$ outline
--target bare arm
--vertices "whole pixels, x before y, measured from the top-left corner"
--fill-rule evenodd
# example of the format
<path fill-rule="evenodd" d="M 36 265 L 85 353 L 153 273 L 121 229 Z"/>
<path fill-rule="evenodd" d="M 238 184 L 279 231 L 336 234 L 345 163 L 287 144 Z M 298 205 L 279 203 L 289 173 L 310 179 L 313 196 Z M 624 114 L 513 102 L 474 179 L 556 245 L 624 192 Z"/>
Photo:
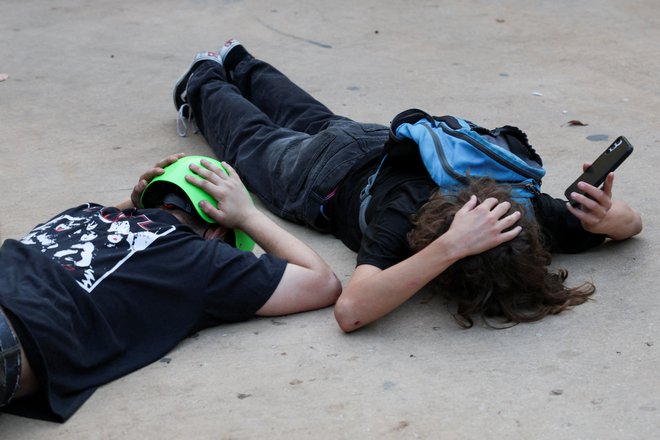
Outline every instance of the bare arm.
<path fill-rule="evenodd" d="M 467 256 L 480 253 L 516 237 L 522 231 L 520 226 L 511 227 L 520 219 L 520 211 L 504 217 L 511 205 L 507 202 L 499 203 L 496 199 L 490 198 L 479 204 L 474 196 L 457 213 L 448 231 L 439 237 L 428 246 L 405 260 L 385 270 L 369 265 L 358 266 L 336 304 L 335 317 L 340 327 L 346 332 L 350 332 L 378 319 L 394 310 L 456 261 Z"/>
<path fill-rule="evenodd" d="M 121 202 L 114 205 L 114 206 L 120 210 L 134 208 L 134 205 L 131 199 L 128 199 Z"/>
<path fill-rule="evenodd" d="M 246 233 L 267 252 L 284 259 L 289 263 L 279 284 L 272 296 L 256 314 L 266 316 L 273 316 L 293 313 L 325 307 L 335 303 L 341 291 L 341 284 L 327 263 L 314 251 L 274 222 L 254 206 L 236 171 L 226 163 L 222 163 L 229 175 L 209 162 L 202 160 L 203 167 L 191 164 L 191 169 L 202 178 L 187 176 L 187 180 L 201 188 L 220 202 L 217 209 L 205 202 L 201 202 L 200 206 L 205 213 L 222 225 L 229 228 L 238 228 Z"/>
<path fill-rule="evenodd" d="M 612 191 L 614 179 L 614 173 L 610 173 L 607 177 L 601 190 L 584 182 L 578 183 L 578 188 L 586 193 L 589 197 L 576 193 L 571 194 L 574 200 L 581 204 L 582 208 L 578 209 L 567 203 L 568 210 L 580 220 L 585 230 L 594 233 L 603 234 L 614 240 L 624 240 L 640 233 L 642 229 L 642 221 L 640 213 L 621 200 L 612 200 Z M 584 166 L 588 168 L 589 163 Z"/>

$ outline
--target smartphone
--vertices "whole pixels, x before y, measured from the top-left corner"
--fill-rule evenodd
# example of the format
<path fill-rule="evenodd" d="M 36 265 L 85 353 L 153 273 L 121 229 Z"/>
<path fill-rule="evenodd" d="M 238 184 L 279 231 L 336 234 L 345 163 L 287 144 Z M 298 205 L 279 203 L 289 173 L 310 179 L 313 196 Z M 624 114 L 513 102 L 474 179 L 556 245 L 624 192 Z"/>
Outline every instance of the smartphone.
<path fill-rule="evenodd" d="M 569 195 L 574 192 L 585 194 L 577 188 L 578 182 L 583 181 L 592 185 L 598 187 L 604 182 L 608 174 L 616 169 L 633 151 L 633 147 L 624 136 L 619 136 L 592 164 L 587 170 L 566 189 L 565 194 L 566 198 L 573 206 L 578 207 L 580 204 L 573 200 Z"/>

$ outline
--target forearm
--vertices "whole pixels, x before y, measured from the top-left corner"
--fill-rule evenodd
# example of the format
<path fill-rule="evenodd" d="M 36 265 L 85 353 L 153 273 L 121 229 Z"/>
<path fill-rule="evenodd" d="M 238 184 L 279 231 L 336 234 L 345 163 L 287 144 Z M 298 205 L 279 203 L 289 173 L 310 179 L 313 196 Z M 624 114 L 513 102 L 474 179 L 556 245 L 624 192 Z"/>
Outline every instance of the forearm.
<path fill-rule="evenodd" d="M 255 209 L 254 214 L 250 215 L 247 220 L 237 227 L 242 230 L 247 234 L 265 251 L 286 260 L 290 263 L 313 270 L 317 271 L 321 270 L 329 273 L 333 273 L 331 269 L 323 259 L 314 251 L 293 235 L 275 223 L 263 213 Z"/>
<path fill-rule="evenodd" d="M 509 202 L 499 202 L 493 198 L 488 198 L 479 204 L 476 196 L 472 195 L 467 203 L 457 211 L 449 228 L 446 232 L 417 253 L 401 262 L 383 271 L 368 265 L 358 266 L 348 285 L 339 299 L 335 311 L 335 316 L 341 328 L 345 331 L 352 331 L 381 317 L 395 309 L 450 266 L 460 259 L 470 255 L 478 254 L 516 237 L 521 232 L 521 226 L 514 226 L 521 216 L 519 210 L 507 215 L 511 206 Z"/>
<path fill-rule="evenodd" d="M 116 207 L 121 210 L 127 209 L 134 208 L 134 205 L 130 198 L 129 199 L 114 205 Z"/>
<path fill-rule="evenodd" d="M 373 266 L 359 266 L 340 297 L 335 308 L 335 316 L 338 323 L 344 332 L 351 332 L 376 320 L 386 315 L 397 308 L 445 270 L 459 258 L 451 256 L 452 252 L 443 240 L 438 240 L 426 248 L 403 261 L 385 270 L 381 270 Z"/>
<path fill-rule="evenodd" d="M 286 268 L 275 290 L 268 301 L 256 313 L 261 316 L 277 316 L 326 307 L 335 303 L 341 292 L 342 285 L 332 270 L 319 255 L 306 245 L 272 221 L 265 215 L 260 212 L 249 217 L 249 221 L 240 223 L 240 228 L 254 239 L 265 251 L 288 261 Z"/>
<path fill-rule="evenodd" d="M 622 201 L 615 200 L 607 214 L 605 219 L 598 226 L 598 228 L 590 231 L 591 232 L 603 234 L 614 240 L 625 240 L 640 233 L 642 229 L 642 221 L 640 213 L 629 206 L 629 205 Z"/>

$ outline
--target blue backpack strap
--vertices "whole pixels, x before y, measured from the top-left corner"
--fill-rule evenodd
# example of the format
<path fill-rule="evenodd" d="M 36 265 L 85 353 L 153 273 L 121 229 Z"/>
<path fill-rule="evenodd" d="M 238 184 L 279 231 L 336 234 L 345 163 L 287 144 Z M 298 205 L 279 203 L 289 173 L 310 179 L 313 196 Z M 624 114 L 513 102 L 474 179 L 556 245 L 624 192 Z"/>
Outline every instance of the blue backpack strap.
<path fill-rule="evenodd" d="M 459 130 L 462 128 L 473 126 L 468 121 L 460 120 L 454 116 L 444 115 L 446 116 L 434 117 L 432 118 L 436 121 L 443 122 L 448 126 L 454 130 Z"/>
<path fill-rule="evenodd" d="M 421 120 L 425 120 L 434 125 L 434 118 L 429 114 L 419 109 L 413 108 L 402 112 L 394 117 L 390 124 L 389 137 L 385 144 L 385 151 L 390 157 L 395 158 L 415 157 L 419 158 L 419 149 L 416 143 L 412 139 L 399 137 L 396 132 L 399 127 L 404 124 L 415 124 Z"/>
<path fill-rule="evenodd" d="M 367 229 L 366 212 L 372 197 L 370 193 L 377 176 L 387 157 L 391 157 L 398 161 L 405 157 L 419 157 L 419 150 L 416 143 L 410 140 L 401 138 L 395 135 L 396 130 L 400 125 L 414 123 L 422 119 L 433 122 L 433 117 L 429 114 L 419 109 L 411 108 L 396 115 L 390 123 L 389 137 L 385 144 L 384 153 L 380 163 L 376 171 L 368 178 L 367 183 L 360 193 L 359 225 L 362 233 Z"/>
<path fill-rule="evenodd" d="M 379 172 L 383 165 L 387 157 L 387 154 L 384 154 L 378 167 L 374 173 L 368 178 L 367 183 L 360 193 L 359 223 L 359 226 L 362 233 L 366 230 L 367 226 L 366 217 L 366 212 L 372 197 L 370 193 L 372 187 L 377 177 Z"/>

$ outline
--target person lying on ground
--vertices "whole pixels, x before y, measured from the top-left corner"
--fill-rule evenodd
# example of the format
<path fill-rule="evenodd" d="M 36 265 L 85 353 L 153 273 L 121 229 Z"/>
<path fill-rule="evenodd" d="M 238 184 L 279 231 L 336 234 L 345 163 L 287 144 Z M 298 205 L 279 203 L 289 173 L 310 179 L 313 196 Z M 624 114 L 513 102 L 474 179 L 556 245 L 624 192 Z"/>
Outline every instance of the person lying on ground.
<path fill-rule="evenodd" d="M 0 250 L 0 411 L 29 417 L 64 422 L 83 404 L 98 387 L 160 359 L 184 339 L 205 328 L 225 323 L 244 321 L 255 316 L 277 316 L 321 308 L 334 304 L 341 291 L 341 284 L 326 262 L 314 251 L 272 221 L 253 204 L 236 171 L 229 165 L 210 158 L 172 156 L 141 176 L 129 200 L 114 207 L 88 203 L 70 208 L 37 226 L 20 240 L 6 239 Z M 257 257 L 252 251 L 255 242 L 266 252 Z"/>
<path fill-rule="evenodd" d="M 513 323 L 535 321 L 585 302 L 596 288 L 589 282 L 567 288 L 565 270 L 550 271 L 551 252 L 583 252 L 609 239 L 624 240 L 642 231 L 641 215 L 622 200 L 612 198 L 614 175 L 610 173 L 601 189 L 582 183 L 583 194 L 572 195 L 582 206 L 581 211 L 545 193 L 537 194 L 526 209 L 511 199 L 510 188 L 486 178 L 475 180 L 455 195 L 440 191 L 422 164 L 382 160 L 384 146 L 389 139 L 390 127 L 378 124 L 356 122 L 344 116 L 337 115 L 267 62 L 255 58 L 236 40 L 228 40 L 219 52 L 200 52 L 174 86 L 174 103 L 178 112 L 177 131 L 184 136 L 194 125 L 217 156 L 232 164 L 241 174 L 247 186 L 273 214 L 323 232 L 331 232 L 357 254 L 357 264 L 334 309 L 340 328 L 349 333 L 391 312 L 429 283 L 440 287 L 457 306 L 455 318 L 465 327 L 473 326 L 473 316 L 499 316 Z M 517 140 L 528 154 L 535 153 L 522 131 Z M 361 193 L 372 182 L 371 199 L 365 211 Z M 365 226 L 361 227 L 361 207 Z"/>

